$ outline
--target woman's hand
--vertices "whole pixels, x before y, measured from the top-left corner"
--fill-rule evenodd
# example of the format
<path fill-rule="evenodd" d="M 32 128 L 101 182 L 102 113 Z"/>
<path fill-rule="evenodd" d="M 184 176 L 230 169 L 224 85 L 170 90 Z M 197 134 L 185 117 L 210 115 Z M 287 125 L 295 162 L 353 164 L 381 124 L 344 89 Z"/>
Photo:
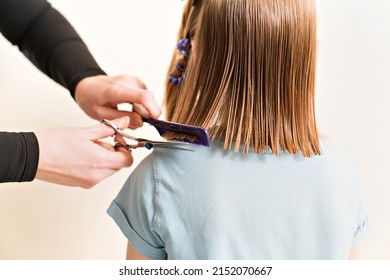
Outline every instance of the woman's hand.
<path fill-rule="evenodd" d="M 153 95 L 139 79 L 135 77 L 124 75 L 112 77 L 100 75 L 86 78 L 80 81 L 75 90 L 75 97 L 76 101 L 86 114 L 96 120 L 107 119 L 113 119 L 128 115 L 130 118 L 129 128 L 135 128 L 140 127 L 143 123 L 140 115 L 153 118 L 158 118 L 161 114 L 161 108 L 157 103 Z M 128 103 L 133 105 L 133 112 L 123 111 L 118 110 L 117 106 L 122 103 Z"/>
<path fill-rule="evenodd" d="M 134 162 L 130 151 L 121 148 L 117 150 L 111 145 L 100 140 L 110 136 L 114 135 L 115 131 L 110 127 L 102 123 L 95 126 L 87 128 L 58 128 L 36 133 L 40 151 L 38 167 L 36 178 L 53 183 L 72 186 L 80 186 L 86 188 L 90 188 L 122 168 L 129 166 Z M 112 121 L 122 129 L 129 127 L 129 117 L 123 117 Z M 119 135 L 115 135 L 115 141 L 123 140 Z"/>

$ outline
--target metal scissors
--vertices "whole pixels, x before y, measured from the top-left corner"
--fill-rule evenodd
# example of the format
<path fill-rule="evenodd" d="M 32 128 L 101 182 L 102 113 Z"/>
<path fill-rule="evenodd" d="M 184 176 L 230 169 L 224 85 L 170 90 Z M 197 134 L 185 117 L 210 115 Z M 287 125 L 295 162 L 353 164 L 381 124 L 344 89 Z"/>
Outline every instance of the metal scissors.
<path fill-rule="evenodd" d="M 130 149 L 143 148 L 149 149 L 156 148 L 163 148 L 179 150 L 186 151 L 195 151 L 191 149 L 184 147 L 190 144 L 186 142 L 172 141 L 155 141 L 142 138 L 137 138 L 130 135 L 122 131 L 114 122 L 104 119 L 100 122 L 114 129 L 115 133 L 120 135 L 123 137 L 128 139 L 133 142 L 132 144 L 120 142 L 119 141 L 115 143 L 115 147 L 119 147 L 124 148 L 130 150 Z"/>

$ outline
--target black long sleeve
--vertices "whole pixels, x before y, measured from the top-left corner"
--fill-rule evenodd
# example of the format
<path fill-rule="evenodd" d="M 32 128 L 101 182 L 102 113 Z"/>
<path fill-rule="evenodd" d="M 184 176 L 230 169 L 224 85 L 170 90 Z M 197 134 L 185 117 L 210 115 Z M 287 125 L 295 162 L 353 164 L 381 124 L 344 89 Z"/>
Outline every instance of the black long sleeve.
<path fill-rule="evenodd" d="M 78 82 L 86 77 L 93 76 L 105 73 L 98 65 L 90 53 L 87 47 L 69 22 L 45 0 L 0 0 L 0 32 L 13 44 L 19 46 L 20 49 L 33 64 L 51 78 L 68 89 L 74 97 L 75 88 Z"/>
<path fill-rule="evenodd" d="M 16 45 L 34 65 L 51 78 L 68 89 L 74 98 L 74 91 L 79 81 L 86 77 L 93 76 L 105 73 L 98 65 L 77 33 L 66 19 L 45 0 L 0 0 L 0 31 L 12 44 Z M 33 180 L 36 174 L 39 157 L 39 148 L 37 139 L 33 133 L 12 133 L 0 132 L 0 182 L 20 182 Z"/>
<path fill-rule="evenodd" d="M 36 174 L 39 156 L 39 150 L 37 138 L 34 133 L 14 133 L 0 132 L 0 182 L 18 182 L 31 181 L 34 179 Z"/>

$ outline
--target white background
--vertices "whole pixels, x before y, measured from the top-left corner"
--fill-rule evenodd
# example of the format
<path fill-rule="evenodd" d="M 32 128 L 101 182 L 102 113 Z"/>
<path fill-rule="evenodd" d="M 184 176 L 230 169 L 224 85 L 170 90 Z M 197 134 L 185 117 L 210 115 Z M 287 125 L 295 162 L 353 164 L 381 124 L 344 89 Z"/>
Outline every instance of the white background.
<path fill-rule="evenodd" d="M 361 242 L 361 257 L 365 259 L 390 259 L 390 152 L 389 148 L 390 92 L 390 3 L 385 0 L 318 0 L 319 29 L 319 57 L 317 81 L 317 118 L 320 131 L 345 151 L 355 163 L 365 190 L 367 211 L 369 215 L 369 226 Z M 125 255 L 126 239 L 105 211 L 132 169 L 128 168 L 103 181 L 92 190 L 64 187 L 38 181 L 20 184 L 4 184 L 0 186 L 0 259 L 123 259 Z M 52 4 L 65 15 L 78 31 L 103 69 L 111 75 L 129 74 L 138 75 L 155 95 L 158 101 L 162 100 L 165 74 L 175 42 L 184 3 L 179 0 L 51 0 Z M 53 82 L 38 71 L 10 43 L 0 36 L 0 131 L 37 131 L 53 127 L 68 126 L 87 126 L 97 124 L 80 110 L 67 91 Z M 145 151 L 138 150 L 132 153 L 136 159 L 134 166 L 146 155 Z M 140 132 L 144 137 L 153 137 L 154 131 L 148 129 Z"/>

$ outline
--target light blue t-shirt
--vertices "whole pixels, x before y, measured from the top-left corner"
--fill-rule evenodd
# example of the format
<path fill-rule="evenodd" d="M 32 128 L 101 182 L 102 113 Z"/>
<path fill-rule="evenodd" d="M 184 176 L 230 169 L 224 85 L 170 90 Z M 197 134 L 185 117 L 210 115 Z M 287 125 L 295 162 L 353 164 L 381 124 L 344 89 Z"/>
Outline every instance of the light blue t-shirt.
<path fill-rule="evenodd" d="M 327 141 L 321 141 L 322 155 L 305 158 L 301 155 L 294 155 L 282 153 L 277 157 L 271 153 L 263 154 L 250 153 L 246 155 L 223 150 L 221 144 L 214 144 L 209 148 L 194 145 L 195 152 L 189 152 L 164 149 L 155 149 L 148 157 L 144 159 L 131 175 L 111 205 L 108 211 L 132 245 L 141 255 L 154 259 L 347 259 L 352 245 L 366 226 L 366 214 L 363 207 L 362 188 L 349 161 Z"/>

